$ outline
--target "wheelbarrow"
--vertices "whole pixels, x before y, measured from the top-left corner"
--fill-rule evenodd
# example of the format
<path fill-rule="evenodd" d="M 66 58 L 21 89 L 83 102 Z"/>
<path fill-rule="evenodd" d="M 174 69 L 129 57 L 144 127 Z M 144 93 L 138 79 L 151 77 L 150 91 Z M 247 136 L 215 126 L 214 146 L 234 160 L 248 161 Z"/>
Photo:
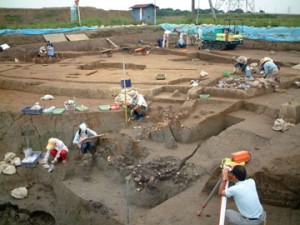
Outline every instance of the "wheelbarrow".
<path fill-rule="evenodd" d="M 131 53 L 136 54 L 142 53 L 140 54 L 145 55 L 147 54 L 146 48 L 144 47 L 141 47 L 133 49 L 133 52 Z"/>
<path fill-rule="evenodd" d="M 101 56 L 103 54 L 107 54 L 108 57 L 112 57 L 113 53 L 112 55 L 112 49 L 104 49 L 100 51 Z"/>

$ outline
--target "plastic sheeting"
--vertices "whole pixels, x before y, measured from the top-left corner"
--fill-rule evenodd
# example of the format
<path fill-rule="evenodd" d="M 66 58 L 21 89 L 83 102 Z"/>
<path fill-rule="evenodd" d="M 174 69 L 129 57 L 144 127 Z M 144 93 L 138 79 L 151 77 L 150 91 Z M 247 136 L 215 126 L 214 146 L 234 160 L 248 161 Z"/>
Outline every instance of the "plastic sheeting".
<path fill-rule="evenodd" d="M 274 42 L 300 42 L 300 27 L 291 28 L 281 27 L 270 28 L 262 27 L 253 27 L 236 25 L 236 30 L 243 34 L 244 39 L 258 40 L 262 40 Z M 197 34 L 197 25 L 177 24 L 169 24 L 165 23 L 160 25 L 164 30 L 168 30 L 172 31 L 176 28 L 180 29 L 184 32 L 188 34 L 193 34 L 191 33 Z M 213 32 L 215 28 L 219 28 L 224 26 L 206 25 L 200 25 L 203 34 L 209 32 Z"/>
<path fill-rule="evenodd" d="M 237 25 L 236 28 L 240 33 L 243 32 L 244 39 L 258 40 L 262 40 L 276 42 L 300 42 L 300 27 L 291 28 L 281 27 L 269 28 L 263 27 L 261 28 L 257 27 L 241 26 Z M 21 34 L 36 35 L 62 33 L 72 32 L 77 31 L 92 30 L 96 30 L 98 26 L 88 27 L 83 26 L 83 27 L 66 28 L 48 29 L 19 29 L 15 30 L 11 29 L 6 29 L 0 30 L 0 35 L 5 34 Z M 176 28 L 181 29 L 184 33 L 191 34 L 197 34 L 197 25 L 179 24 L 169 24 L 165 23 L 160 25 L 164 30 L 168 30 L 172 31 Z M 215 28 L 222 27 L 224 26 L 206 25 L 201 25 L 201 29 L 203 34 L 209 32 L 213 32 Z"/>
<path fill-rule="evenodd" d="M 5 34 L 19 34 L 36 35 L 49 34 L 62 33 L 78 31 L 91 30 L 96 30 L 97 28 L 97 26 L 89 27 L 84 26 L 82 27 L 67 28 L 47 29 L 15 29 L 17 30 L 10 29 L 6 29 L 0 30 L 0 35 Z"/>

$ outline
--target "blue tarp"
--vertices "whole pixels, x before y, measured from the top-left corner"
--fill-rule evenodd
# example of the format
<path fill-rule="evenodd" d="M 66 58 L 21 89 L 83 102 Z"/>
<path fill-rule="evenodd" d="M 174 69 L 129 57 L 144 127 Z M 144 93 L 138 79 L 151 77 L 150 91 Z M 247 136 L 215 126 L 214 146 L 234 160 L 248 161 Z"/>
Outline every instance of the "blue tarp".
<path fill-rule="evenodd" d="M 236 26 L 236 29 L 243 33 L 244 39 L 259 40 L 263 40 L 275 42 L 300 42 L 300 27 L 290 28 L 283 27 L 269 28 L 262 27 L 262 28 L 257 27 L 241 26 Z M 63 33 L 77 31 L 92 30 L 96 30 L 98 26 L 88 27 L 82 27 L 67 28 L 47 29 L 19 29 L 15 30 L 11 29 L 6 29 L 0 30 L 0 34 L 26 34 L 31 35 L 40 34 L 38 35 L 46 34 Z M 184 32 L 189 34 L 192 33 L 197 34 L 197 25 L 175 24 L 169 24 L 165 23 L 159 25 L 165 30 L 169 30 L 173 31 L 176 28 L 180 29 Z M 207 26 L 201 25 L 201 29 L 203 34 L 209 32 L 213 32 L 215 28 L 219 28 L 221 26 Z"/>
<path fill-rule="evenodd" d="M 300 42 L 300 27 L 291 28 L 281 27 L 270 28 L 262 27 L 257 27 L 241 26 L 237 25 L 236 28 L 239 32 L 244 34 L 243 35 L 244 39 L 258 40 L 262 40 L 276 42 Z M 168 30 L 172 31 L 176 28 L 180 29 L 184 32 L 189 34 L 193 32 L 197 35 L 197 26 L 195 25 L 177 24 L 169 24 L 165 23 L 160 25 L 164 30 Z M 222 26 L 207 26 L 201 25 L 201 29 L 203 33 L 212 32 L 217 28 L 224 27 Z"/>
<path fill-rule="evenodd" d="M 0 30 L 0 35 L 3 34 L 21 34 L 36 35 L 49 34 L 62 33 L 78 31 L 91 30 L 96 30 L 97 28 L 97 26 L 89 27 L 84 26 L 82 27 L 66 28 L 48 29 L 15 29 L 17 30 L 10 29 L 6 29 Z"/>

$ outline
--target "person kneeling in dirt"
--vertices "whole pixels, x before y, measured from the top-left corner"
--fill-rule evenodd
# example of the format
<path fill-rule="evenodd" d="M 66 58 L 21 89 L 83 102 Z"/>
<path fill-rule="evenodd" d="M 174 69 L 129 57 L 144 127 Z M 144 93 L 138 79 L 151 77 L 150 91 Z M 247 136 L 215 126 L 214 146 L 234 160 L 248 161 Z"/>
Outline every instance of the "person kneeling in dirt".
<path fill-rule="evenodd" d="M 47 50 L 45 46 L 41 46 L 38 53 L 38 57 L 45 57 L 47 54 Z"/>
<path fill-rule="evenodd" d="M 229 169 L 225 167 L 222 171 L 222 181 L 219 187 L 219 195 L 225 196 L 228 198 L 233 197 L 239 212 L 229 209 L 226 210 L 225 216 L 229 223 L 235 225 L 262 225 L 266 219 L 266 213 L 263 208 L 260 202 L 256 188 L 255 181 L 252 179 L 246 179 L 246 169 L 242 166 L 236 165 L 229 174 Z M 229 179 L 233 180 L 236 184 L 226 189 L 225 188 L 225 184 Z"/>
<path fill-rule="evenodd" d="M 259 64 L 260 73 L 271 85 L 276 87 L 279 86 L 280 81 L 279 72 L 279 67 L 272 59 L 268 57 L 264 57 L 264 58 L 260 60 L 260 66 Z"/>
<path fill-rule="evenodd" d="M 54 164 L 55 164 L 60 160 L 63 162 L 61 163 L 66 163 L 67 153 L 68 153 L 68 149 L 64 143 L 60 140 L 56 138 L 50 138 L 46 147 L 47 152 L 46 153 L 43 160 L 45 164 L 44 167 L 46 170 L 47 168 L 49 172 L 52 172 L 54 169 Z M 51 161 L 51 165 L 49 165 L 49 160 L 51 154 L 53 156 L 53 160 Z"/>
<path fill-rule="evenodd" d="M 54 49 L 53 44 L 48 41 L 47 46 L 47 50 L 48 56 L 49 58 L 53 58 L 55 54 L 55 53 Z"/>
<path fill-rule="evenodd" d="M 132 99 L 131 105 L 130 103 L 127 103 L 127 107 L 128 105 L 130 110 L 131 108 L 131 112 L 130 112 L 132 119 L 136 119 L 140 121 L 143 121 L 145 117 L 145 113 L 146 113 L 148 108 L 147 105 L 147 104 L 143 96 L 135 91 L 133 91 L 129 94 Z"/>
<path fill-rule="evenodd" d="M 183 38 L 179 38 L 179 41 L 178 39 L 176 46 L 177 44 L 177 47 L 181 48 L 185 48 L 187 45 Z"/>
<path fill-rule="evenodd" d="M 234 67 L 234 74 L 239 73 L 245 73 L 246 71 L 247 63 L 248 59 L 244 56 L 240 56 L 235 60 Z"/>
<path fill-rule="evenodd" d="M 80 150 L 80 155 L 82 155 L 86 153 L 89 153 L 90 155 L 90 152 L 93 146 L 93 144 L 91 140 L 85 140 L 87 139 L 91 136 L 97 136 L 97 132 L 94 131 L 87 127 L 86 123 L 81 123 L 78 130 L 75 135 L 73 142 L 73 144 L 77 144 Z"/>

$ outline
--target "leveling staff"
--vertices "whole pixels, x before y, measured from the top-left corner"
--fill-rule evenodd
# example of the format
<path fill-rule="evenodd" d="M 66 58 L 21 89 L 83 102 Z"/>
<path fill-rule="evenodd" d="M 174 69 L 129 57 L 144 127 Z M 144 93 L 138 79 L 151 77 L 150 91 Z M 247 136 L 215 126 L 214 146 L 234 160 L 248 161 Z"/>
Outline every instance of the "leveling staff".
<path fill-rule="evenodd" d="M 222 181 L 219 187 L 219 195 L 225 196 L 228 198 L 233 197 L 239 212 L 229 209 L 227 209 L 225 215 L 226 219 L 230 224 L 235 225 L 263 225 L 266 218 L 266 214 L 259 200 L 256 188 L 255 181 L 252 179 L 246 179 L 246 169 L 242 166 L 236 165 L 231 171 L 229 176 L 229 168 L 225 167 L 222 171 Z M 229 178 L 237 183 L 236 184 L 226 189 L 225 188 L 225 183 Z"/>

